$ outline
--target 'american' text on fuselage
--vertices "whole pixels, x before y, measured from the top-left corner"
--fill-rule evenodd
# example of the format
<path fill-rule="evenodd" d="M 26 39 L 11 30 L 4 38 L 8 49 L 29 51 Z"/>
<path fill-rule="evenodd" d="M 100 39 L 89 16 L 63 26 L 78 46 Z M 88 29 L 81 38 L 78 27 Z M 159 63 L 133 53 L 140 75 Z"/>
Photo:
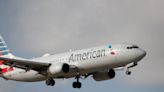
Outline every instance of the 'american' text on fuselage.
<path fill-rule="evenodd" d="M 69 58 L 69 62 L 73 62 L 77 61 L 86 60 L 94 58 L 98 58 L 101 57 L 106 56 L 105 51 L 105 49 L 97 50 L 93 50 L 93 49 L 87 52 L 74 54 L 73 52 Z"/>

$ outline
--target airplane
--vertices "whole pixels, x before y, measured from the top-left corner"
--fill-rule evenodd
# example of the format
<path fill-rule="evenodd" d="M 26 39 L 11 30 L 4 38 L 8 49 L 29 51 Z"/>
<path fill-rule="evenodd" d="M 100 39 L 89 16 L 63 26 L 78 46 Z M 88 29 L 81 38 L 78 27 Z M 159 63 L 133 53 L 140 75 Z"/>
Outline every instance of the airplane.
<path fill-rule="evenodd" d="M 0 34 L 0 77 L 1 77 L 6 80 L 11 80 L 25 82 L 34 82 L 45 81 L 46 86 L 54 86 L 55 84 L 55 80 L 53 79 L 64 79 L 75 78 L 76 81 L 72 84 L 73 88 L 77 88 L 79 89 L 83 86 L 79 80 L 79 79 L 84 78 L 84 79 L 90 76 L 92 76 L 95 81 L 102 81 L 109 80 L 114 78 L 116 74 L 116 70 L 120 68 L 126 68 L 126 74 L 129 75 L 131 74 L 130 68 L 137 66 L 138 62 L 146 56 L 146 51 L 133 44 L 109 44 L 97 47 L 90 48 L 81 50 L 71 51 L 64 53 L 52 55 L 47 54 L 41 57 L 29 59 L 21 58 L 16 56 L 11 53 L 4 40 Z"/>

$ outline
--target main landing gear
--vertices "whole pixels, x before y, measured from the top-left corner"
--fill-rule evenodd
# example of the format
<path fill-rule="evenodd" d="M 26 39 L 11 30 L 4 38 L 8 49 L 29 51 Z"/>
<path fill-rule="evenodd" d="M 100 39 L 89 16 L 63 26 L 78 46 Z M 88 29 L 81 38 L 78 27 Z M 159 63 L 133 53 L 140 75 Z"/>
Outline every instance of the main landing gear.
<path fill-rule="evenodd" d="M 79 88 L 79 90 L 82 86 L 81 82 L 79 82 L 79 78 L 81 77 L 77 76 L 78 77 L 74 78 L 78 80 L 75 82 L 74 81 L 72 85 L 73 87 L 74 88 Z M 52 79 L 54 78 L 50 78 L 45 81 L 45 82 L 47 86 L 54 86 L 55 85 L 55 81 Z"/>
<path fill-rule="evenodd" d="M 133 64 L 134 65 L 132 65 L 128 67 L 127 68 L 126 73 L 127 75 L 131 75 L 131 71 L 129 69 L 138 65 L 135 61 Z"/>
<path fill-rule="evenodd" d="M 78 77 L 74 78 L 78 80 L 76 82 L 72 82 L 74 83 L 72 84 L 73 88 L 79 88 L 79 90 L 82 86 L 81 82 L 79 82 L 79 78 L 81 77 L 77 76 Z"/>
<path fill-rule="evenodd" d="M 46 80 L 46 85 L 49 86 L 54 86 L 55 84 L 55 80 L 54 82 L 53 78 L 50 78 Z"/>

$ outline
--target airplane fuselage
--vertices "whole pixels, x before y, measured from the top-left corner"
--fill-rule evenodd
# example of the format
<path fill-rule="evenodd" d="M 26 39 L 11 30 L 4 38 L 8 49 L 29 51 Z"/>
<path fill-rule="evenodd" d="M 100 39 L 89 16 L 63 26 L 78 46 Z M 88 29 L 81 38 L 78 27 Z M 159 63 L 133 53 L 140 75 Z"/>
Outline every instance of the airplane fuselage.
<path fill-rule="evenodd" d="M 129 48 L 127 47 L 132 47 L 134 45 L 125 44 L 110 44 L 108 45 L 97 47 L 86 49 L 74 51 L 66 52 L 68 53 L 59 54 L 43 57 L 31 59 L 31 60 L 39 62 L 45 62 L 53 64 L 51 65 L 56 65 L 60 63 L 65 63 L 69 65 L 70 65 L 71 68 L 69 72 L 67 73 L 61 73 L 49 75 L 50 77 L 55 78 L 70 78 L 74 77 L 78 75 L 84 75 L 92 73 L 96 73 L 98 71 L 102 71 L 126 66 L 128 64 L 135 62 L 137 63 L 139 61 L 146 55 L 146 52 L 143 50 L 139 48 Z M 17 81 L 30 82 L 42 81 L 47 79 L 47 76 L 42 75 L 42 74 L 37 71 L 33 70 L 30 70 L 26 71 L 26 70 L 14 67 L 14 70 L 3 74 L 3 77 L 8 80 L 13 80 Z"/>

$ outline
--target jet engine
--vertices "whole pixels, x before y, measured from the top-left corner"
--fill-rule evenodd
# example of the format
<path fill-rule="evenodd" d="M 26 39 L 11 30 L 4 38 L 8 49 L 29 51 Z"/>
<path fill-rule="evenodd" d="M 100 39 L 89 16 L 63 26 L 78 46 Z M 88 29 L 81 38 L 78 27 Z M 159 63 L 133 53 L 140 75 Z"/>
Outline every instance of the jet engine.
<path fill-rule="evenodd" d="M 110 72 L 103 72 L 105 71 L 94 73 L 93 75 L 93 79 L 96 81 L 102 81 L 112 79 L 115 77 L 115 72 L 112 68 L 111 70 L 108 71 Z"/>
<path fill-rule="evenodd" d="M 68 73 L 70 69 L 70 66 L 68 64 L 64 63 L 57 63 L 53 64 L 49 67 L 48 72 L 51 76 L 52 75 L 62 73 Z"/>

